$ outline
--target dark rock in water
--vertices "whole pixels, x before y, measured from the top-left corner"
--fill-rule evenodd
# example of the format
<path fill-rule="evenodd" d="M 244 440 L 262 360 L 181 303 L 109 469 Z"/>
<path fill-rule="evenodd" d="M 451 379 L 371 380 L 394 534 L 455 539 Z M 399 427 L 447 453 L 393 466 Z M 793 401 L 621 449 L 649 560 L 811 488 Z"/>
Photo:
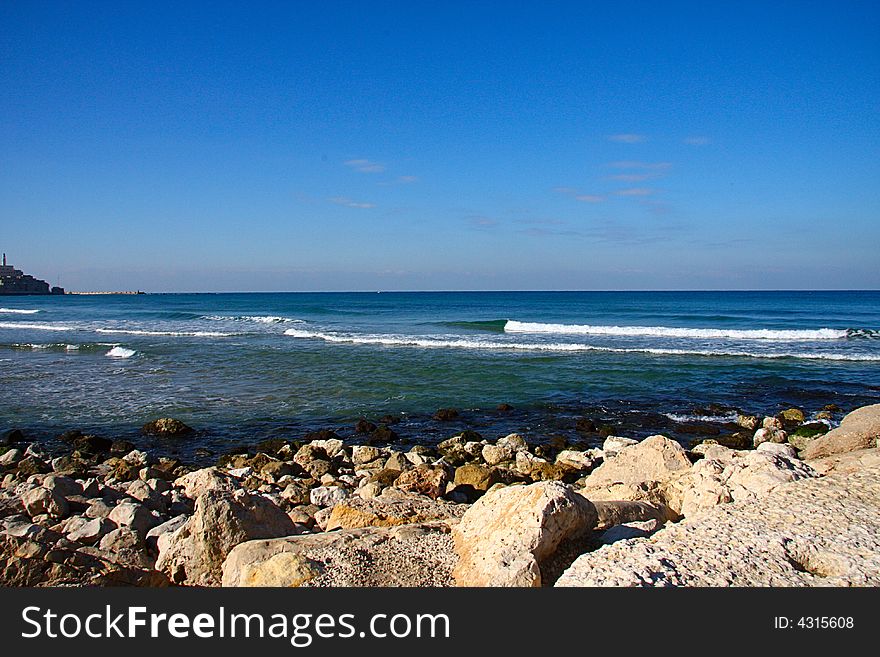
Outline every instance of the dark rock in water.
<path fill-rule="evenodd" d="M 706 416 L 718 416 L 727 415 L 736 409 L 726 405 L 715 403 L 711 403 L 703 407 L 698 407 L 693 410 L 693 415 Z"/>
<path fill-rule="evenodd" d="M 580 418 L 576 421 L 576 425 L 575 427 L 578 432 L 585 433 L 593 433 L 597 432 L 597 428 L 595 423 L 591 419 L 587 418 Z"/>
<path fill-rule="evenodd" d="M 452 408 L 444 408 L 440 409 L 434 413 L 433 418 L 436 421 L 450 421 L 459 418 L 459 413 L 456 409 Z"/>
<path fill-rule="evenodd" d="M 699 444 L 703 443 L 710 444 L 718 444 L 731 449 L 742 450 L 753 448 L 753 433 L 746 431 L 743 431 L 730 434 L 719 434 L 710 439 L 698 440 L 693 444 Z"/>
<path fill-rule="evenodd" d="M 564 436 L 560 435 L 553 435 L 549 437 L 547 445 L 554 451 L 560 451 L 566 449 L 569 445 L 568 440 Z"/>
<path fill-rule="evenodd" d="M 333 430 L 327 429 L 322 429 L 315 432 L 308 433 L 304 438 L 304 441 L 309 442 L 317 440 L 321 440 L 340 439 L 340 438 Z"/>
<path fill-rule="evenodd" d="M 280 451 L 289 445 L 289 442 L 280 438 L 273 438 L 271 439 L 265 440 L 257 444 L 256 449 L 261 452 L 274 456 L 277 456 Z"/>
<path fill-rule="evenodd" d="M 386 443 L 398 440 L 398 434 L 384 424 L 374 429 L 369 435 L 369 439 L 370 443 Z"/>
<path fill-rule="evenodd" d="M 379 420 L 379 424 L 391 425 L 396 424 L 400 422 L 400 417 L 388 414 L 383 416 Z"/>
<path fill-rule="evenodd" d="M 598 432 L 603 438 L 607 438 L 607 437 L 615 434 L 615 428 L 613 425 L 603 424 L 598 427 Z"/>
<path fill-rule="evenodd" d="M 821 410 L 830 412 L 834 413 L 838 413 L 842 412 L 842 408 L 837 405 L 832 403 L 827 405 L 823 406 Z"/>
<path fill-rule="evenodd" d="M 14 429 L 5 433 L 0 441 L 0 445 L 7 446 L 16 443 L 24 442 L 26 439 L 24 433 L 19 429 Z"/>
<path fill-rule="evenodd" d="M 496 408 L 496 410 L 504 412 L 508 412 L 514 410 L 512 405 L 511 405 L 507 403 L 500 403 Z"/>
<path fill-rule="evenodd" d="M 91 455 L 95 455 L 109 452 L 113 444 L 112 440 L 92 435 L 85 435 L 78 438 L 74 439 L 72 445 L 74 449 L 82 454 Z"/>
<path fill-rule="evenodd" d="M 790 408 L 783 411 L 776 416 L 782 423 L 784 428 L 788 431 L 797 427 L 805 421 L 805 415 L 802 410 L 795 408 Z"/>
<path fill-rule="evenodd" d="M 208 457 L 213 455 L 214 453 L 213 451 L 207 448 L 203 447 L 199 447 L 194 450 L 195 456 L 202 458 Z"/>
<path fill-rule="evenodd" d="M 142 427 L 142 432 L 149 435 L 172 436 L 179 436 L 194 433 L 193 429 L 181 421 L 173 418 L 161 418 L 146 424 Z"/>
<path fill-rule="evenodd" d="M 482 440 L 483 436 L 479 433 L 475 431 L 467 429 L 463 431 L 459 434 L 464 441 L 469 442 L 478 442 Z"/>
<path fill-rule="evenodd" d="M 81 430 L 70 430 L 64 432 L 58 436 L 58 441 L 70 443 L 84 435 Z"/>
<path fill-rule="evenodd" d="M 355 425 L 355 433 L 360 434 L 369 434 L 373 432 L 377 429 L 377 425 L 369 421 L 364 418 L 360 418 Z"/>
<path fill-rule="evenodd" d="M 129 441 L 123 440 L 114 440 L 109 449 L 110 454 L 116 456 L 122 456 L 130 452 L 135 449 L 135 445 Z"/>

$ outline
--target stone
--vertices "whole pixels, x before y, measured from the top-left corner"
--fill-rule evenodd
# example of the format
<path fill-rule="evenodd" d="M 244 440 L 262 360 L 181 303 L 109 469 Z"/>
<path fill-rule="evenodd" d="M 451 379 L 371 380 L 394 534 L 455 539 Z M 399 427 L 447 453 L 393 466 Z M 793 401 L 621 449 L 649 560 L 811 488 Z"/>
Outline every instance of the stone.
<path fill-rule="evenodd" d="M 676 520 L 678 516 L 664 505 L 651 504 L 637 501 L 604 501 L 598 500 L 593 502 L 597 513 L 597 522 L 596 529 L 604 530 L 618 525 L 655 520 L 662 524 L 670 520 Z"/>
<path fill-rule="evenodd" d="M 761 420 L 756 416 L 752 415 L 738 414 L 736 422 L 738 425 L 752 432 L 756 431 L 761 425 Z"/>
<path fill-rule="evenodd" d="M 762 424 L 762 428 L 766 429 L 775 430 L 783 430 L 784 426 L 782 422 L 779 418 L 775 417 L 768 417 L 763 418 Z"/>
<path fill-rule="evenodd" d="M 111 521 L 105 518 L 96 518 L 87 521 L 77 529 L 68 533 L 66 537 L 70 540 L 90 545 L 97 543 L 107 534 L 112 530 L 116 529 L 116 525 Z"/>
<path fill-rule="evenodd" d="M 356 446 L 352 448 L 352 463 L 357 466 L 360 465 L 365 465 L 376 461 L 383 457 L 383 451 L 379 448 L 371 446 Z"/>
<path fill-rule="evenodd" d="M 446 463 L 453 466 L 458 466 L 474 458 L 465 447 L 466 441 L 462 436 L 458 435 L 438 443 L 437 448 Z"/>
<path fill-rule="evenodd" d="M 508 446 L 503 446 L 488 444 L 482 447 L 481 456 L 488 466 L 492 466 L 514 460 L 516 452 Z"/>
<path fill-rule="evenodd" d="M 433 416 L 433 420 L 444 422 L 455 420 L 459 417 L 459 413 L 456 409 L 452 408 L 442 408 L 435 412 Z"/>
<path fill-rule="evenodd" d="M 635 521 L 614 526 L 602 533 L 599 539 L 601 544 L 606 545 L 614 543 L 618 541 L 627 540 L 638 538 L 646 538 L 655 532 L 663 526 L 661 522 L 655 519 L 644 521 Z"/>
<path fill-rule="evenodd" d="M 119 527 L 108 532 L 99 540 L 98 549 L 114 560 L 144 567 L 152 567 L 152 560 L 146 552 L 146 546 L 143 535 L 129 527 Z"/>
<path fill-rule="evenodd" d="M 0 466 L 6 467 L 16 463 L 23 458 L 24 452 L 20 449 L 16 448 L 12 448 L 0 455 Z"/>
<path fill-rule="evenodd" d="M 192 499 L 195 499 L 210 490 L 230 491 L 236 488 L 235 478 L 213 467 L 193 471 L 174 480 L 174 485 L 179 488 L 183 488 L 183 494 Z"/>
<path fill-rule="evenodd" d="M 154 526 L 160 523 L 157 520 L 144 505 L 131 502 L 123 502 L 111 510 L 107 517 L 111 521 L 115 523 L 118 527 L 133 529 L 140 537 L 145 537 L 147 532 Z"/>
<path fill-rule="evenodd" d="M 222 563 L 231 549 L 240 543 L 259 538 L 269 538 L 291 534 L 297 530 L 293 522 L 278 506 L 259 496 L 240 491 L 232 493 L 224 491 L 207 491 L 196 500 L 194 515 L 174 532 L 160 536 L 157 569 L 166 573 L 173 582 L 199 586 L 213 586 L 220 583 Z"/>
<path fill-rule="evenodd" d="M 60 519 L 66 517 L 69 512 L 69 506 L 65 498 L 55 492 L 42 487 L 38 487 L 25 492 L 21 496 L 21 502 L 25 510 L 31 518 L 45 514 L 54 519 Z"/>
<path fill-rule="evenodd" d="M 768 428 L 764 427 L 757 430 L 754 435 L 753 440 L 753 446 L 757 447 L 762 444 L 767 442 L 776 443 L 784 443 L 788 438 L 787 433 L 783 430 L 775 428 Z"/>
<path fill-rule="evenodd" d="M 310 502 L 315 505 L 321 507 L 331 507 L 346 499 L 351 494 L 347 489 L 339 486 L 321 486 L 311 490 L 310 495 Z"/>
<path fill-rule="evenodd" d="M 492 490 L 471 506 L 453 530 L 455 550 L 460 559 L 453 573 L 457 586 L 517 586 L 536 587 L 542 584 L 541 563 L 552 556 L 562 541 L 582 537 L 590 533 L 597 523 L 597 510 L 589 500 L 575 493 L 570 486 L 555 482 L 542 482 L 524 486 L 514 486 Z"/>
<path fill-rule="evenodd" d="M 501 480 L 497 469 L 477 464 L 466 464 L 456 468 L 454 479 L 454 484 L 458 487 L 467 487 L 480 493 L 487 491 L 493 485 Z"/>
<path fill-rule="evenodd" d="M 603 443 L 602 449 L 605 459 L 610 458 L 618 455 L 624 448 L 638 444 L 639 441 L 634 439 L 611 435 L 606 437 Z"/>
<path fill-rule="evenodd" d="M 876 447 L 880 438 L 880 403 L 859 408 L 845 416 L 842 420 L 840 426 L 817 438 L 803 449 L 802 456 L 805 460 L 824 458 L 832 455 Z"/>
<path fill-rule="evenodd" d="M 747 586 L 761 587 L 800 586 L 880 586 L 880 516 L 876 511 L 880 503 L 880 457 L 866 457 L 877 449 L 842 455 L 825 477 L 791 481 L 777 486 L 764 497 L 716 506 L 697 517 L 666 526 L 649 537 L 622 541 L 579 556 L 556 582 L 556 586 L 689 586 L 712 587 Z"/>
<path fill-rule="evenodd" d="M 173 418 L 160 418 L 146 424 L 142 427 L 142 433 L 163 436 L 180 436 L 194 433 L 193 429 L 181 421 Z"/>
<path fill-rule="evenodd" d="M 379 495 L 369 500 L 353 496 L 335 505 L 326 525 L 327 531 L 365 527 L 387 527 L 408 524 L 414 524 L 461 517 L 467 508 L 465 505 L 431 500 L 420 495 L 398 494 Z"/>
<path fill-rule="evenodd" d="M 514 452 L 519 452 L 528 451 L 528 445 L 526 440 L 520 434 L 512 433 L 500 438 L 496 441 L 497 446 L 510 449 Z"/>
<path fill-rule="evenodd" d="M 573 470 L 584 471 L 591 470 L 601 458 L 589 451 L 563 450 L 558 453 L 555 460 L 556 464 L 564 466 Z"/>
<path fill-rule="evenodd" d="M 585 492 L 593 488 L 604 488 L 612 485 L 619 486 L 637 485 L 646 482 L 656 482 L 661 484 L 670 480 L 678 473 L 689 470 L 691 463 L 683 447 L 677 442 L 661 435 L 647 437 L 640 443 L 625 447 L 612 458 L 606 460 L 587 477 L 584 483 Z"/>
<path fill-rule="evenodd" d="M 440 497 L 445 493 L 448 476 L 445 469 L 439 466 L 433 466 L 421 465 L 402 473 L 395 481 L 394 486 L 398 489 L 425 495 L 433 499 Z"/>
<path fill-rule="evenodd" d="M 222 567 L 222 586 L 227 587 L 252 586 L 351 587 L 435 587 L 452 585 L 450 572 L 455 561 L 448 525 L 441 522 L 383 527 L 367 527 L 316 534 L 305 534 L 270 540 L 249 541 L 236 546 L 229 554 Z"/>
<path fill-rule="evenodd" d="M 805 415 L 802 410 L 795 408 L 789 408 L 781 412 L 778 417 L 782 422 L 784 427 L 793 428 L 805 422 Z"/>
<path fill-rule="evenodd" d="M 158 554 L 158 541 L 161 536 L 172 533 L 184 525 L 189 519 L 187 515 L 179 515 L 158 525 L 153 527 L 146 533 L 145 540 L 147 547 Z"/>

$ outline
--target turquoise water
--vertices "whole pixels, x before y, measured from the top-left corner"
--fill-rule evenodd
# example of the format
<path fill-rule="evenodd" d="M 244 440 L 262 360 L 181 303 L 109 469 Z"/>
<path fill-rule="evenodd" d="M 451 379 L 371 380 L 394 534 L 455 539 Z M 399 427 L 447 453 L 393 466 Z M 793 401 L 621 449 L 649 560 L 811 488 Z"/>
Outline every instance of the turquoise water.
<path fill-rule="evenodd" d="M 392 414 L 402 419 L 397 431 L 412 438 L 445 437 L 451 428 L 429 420 L 436 408 L 455 407 L 462 411 L 461 423 L 490 433 L 516 429 L 541 434 L 572 432 L 574 419 L 585 414 L 614 422 L 642 413 L 682 418 L 704 415 L 710 403 L 720 416 L 732 409 L 766 413 L 792 403 L 812 412 L 831 402 L 846 409 L 880 400 L 880 291 L 862 292 L 714 292 L 190 294 L 120 296 L 0 297 L 0 427 L 23 427 L 46 434 L 73 427 L 122 434 L 155 417 L 172 415 L 204 430 L 199 440 L 214 447 L 262 436 L 294 433 L 325 426 L 343 430 L 359 418 Z M 514 412 L 496 412 L 499 402 L 513 405 Z"/>

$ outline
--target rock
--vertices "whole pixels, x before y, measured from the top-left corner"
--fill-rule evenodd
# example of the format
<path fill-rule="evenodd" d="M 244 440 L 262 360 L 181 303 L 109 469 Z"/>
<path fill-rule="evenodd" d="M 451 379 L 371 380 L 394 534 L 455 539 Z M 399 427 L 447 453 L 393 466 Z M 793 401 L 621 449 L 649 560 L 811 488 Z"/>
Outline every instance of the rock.
<path fill-rule="evenodd" d="M 455 559 L 448 527 L 444 522 L 386 527 L 368 527 L 317 534 L 306 534 L 271 540 L 250 541 L 233 548 L 223 565 L 222 586 L 227 587 L 247 586 L 364 587 L 428 587 L 449 586 L 451 582 L 450 572 Z"/>
<path fill-rule="evenodd" d="M 591 451 L 563 450 L 558 453 L 556 457 L 556 464 L 561 465 L 570 469 L 580 471 L 590 471 L 602 457 Z"/>
<path fill-rule="evenodd" d="M 634 501 L 597 501 L 593 502 L 597 513 L 597 529 L 604 530 L 618 525 L 655 520 L 662 524 L 669 520 L 675 520 L 679 517 L 666 506 Z"/>
<path fill-rule="evenodd" d="M 738 425 L 752 432 L 756 431 L 761 425 L 761 420 L 756 416 L 752 415 L 738 414 L 736 422 Z"/>
<path fill-rule="evenodd" d="M 575 426 L 576 431 L 583 433 L 594 433 L 598 430 L 596 425 L 594 421 L 588 418 L 582 417 L 577 420 Z"/>
<path fill-rule="evenodd" d="M 384 455 L 380 448 L 369 446 L 356 446 L 352 448 L 352 463 L 356 466 L 361 466 L 376 462 Z"/>
<path fill-rule="evenodd" d="M 606 460 L 587 477 L 584 483 L 584 494 L 589 497 L 589 490 L 614 486 L 631 486 L 649 482 L 665 483 L 681 472 L 689 470 L 692 465 L 680 443 L 660 435 L 656 435 L 647 438 L 639 443 L 625 447 L 612 458 Z"/>
<path fill-rule="evenodd" d="M 296 530 L 292 521 L 279 507 L 259 496 L 244 492 L 208 491 L 197 498 L 193 516 L 182 526 L 173 532 L 160 537 L 159 545 L 160 553 L 156 565 L 157 569 L 168 574 L 172 581 L 189 585 L 215 586 L 220 582 L 222 564 L 230 550 L 240 543 L 250 540 L 288 535 Z"/>
<path fill-rule="evenodd" d="M 0 466 L 4 467 L 12 465 L 16 463 L 23 458 L 23 453 L 22 449 L 12 448 L 0 455 Z"/>
<path fill-rule="evenodd" d="M 364 418 L 360 418 L 355 425 L 355 433 L 362 435 L 369 434 L 377 429 L 377 425 L 369 421 Z"/>
<path fill-rule="evenodd" d="M 454 483 L 457 487 L 467 487 L 479 493 L 483 493 L 493 485 L 501 480 L 497 469 L 475 464 L 467 464 L 457 468 L 455 472 Z"/>
<path fill-rule="evenodd" d="M 25 457 L 18 461 L 15 472 L 16 471 L 19 477 L 25 478 L 35 474 L 40 474 L 50 472 L 50 466 L 41 459 L 33 456 L 28 456 L 26 452 Z"/>
<path fill-rule="evenodd" d="M 473 457 L 466 448 L 466 441 L 462 436 L 458 435 L 441 442 L 436 446 L 438 450 L 448 464 L 452 466 L 458 466 L 472 459 Z"/>
<path fill-rule="evenodd" d="M 310 487 L 301 481 L 296 481 L 287 485 L 285 489 L 281 492 L 280 497 L 291 505 L 298 505 L 310 503 Z"/>
<path fill-rule="evenodd" d="M 260 474 L 269 477 L 276 481 L 284 476 L 292 476 L 300 474 L 303 472 L 302 468 L 279 460 L 267 462 L 260 470 Z"/>
<path fill-rule="evenodd" d="M 332 459 L 341 453 L 344 445 L 343 440 L 337 437 L 332 439 L 332 437 L 318 440 L 313 440 L 311 443 L 312 446 L 319 449 L 323 449 L 328 459 Z"/>
<path fill-rule="evenodd" d="M 141 450 L 134 449 L 122 456 L 122 460 L 126 463 L 138 469 L 142 468 L 148 465 L 150 460 L 148 454 Z"/>
<path fill-rule="evenodd" d="M 365 500 L 359 497 L 350 497 L 334 506 L 326 526 L 327 531 L 365 527 L 387 527 L 408 524 L 413 524 L 461 517 L 467 507 L 463 505 L 431 500 L 419 495 L 397 493 L 379 496 L 369 500 Z"/>
<path fill-rule="evenodd" d="M 93 545 L 99 541 L 107 534 L 116 528 L 116 525 L 111 521 L 105 518 L 97 518 L 89 520 L 83 524 L 77 529 L 68 533 L 67 538 L 72 541 L 83 543 L 89 545 Z"/>
<path fill-rule="evenodd" d="M 487 465 L 492 466 L 505 462 L 513 460 L 515 456 L 516 452 L 508 446 L 503 446 L 489 444 L 482 446 L 481 455 Z"/>
<path fill-rule="evenodd" d="M 92 435 L 86 435 L 75 438 L 72 443 L 73 450 L 85 455 L 96 455 L 108 452 L 113 444 L 112 440 Z"/>
<path fill-rule="evenodd" d="M 121 528 L 129 528 L 135 531 L 139 536 L 144 537 L 151 528 L 159 523 L 144 505 L 131 502 L 123 502 L 112 509 L 107 518 Z"/>
<path fill-rule="evenodd" d="M 663 526 L 661 522 L 655 519 L 644 521 L 635 521 L 614 526 L 602 533 L 599 539 L 600 543 L 604 545 L 608 545 L 619 541 L 640 538 L 646 538 L 655 532 Z"/>
<path fill-rule="evenodd" d="M 779 418 L 775 417 L 765 417 L 762 422 L 762 428 L 766 429 L 775 430 L 783 430 L 784 426 L 782 422 Z"/>
<path fill-rule="evenodd" d="M 193 429 L 181 421 L 173 418 L 160 418 L 146 424 L 142 427 L 142 433 L 163 436 L 180 436 L 194 433 Z"/>
<path fill-rule="evenodd" d="M 119 527 L 105 534 L 100 540 L 98 547 L 101 551 L 109 555 L 115 560 L 125 563 L 148 568 L 152 566 L 152 560 L 146 552 L 146 546 L 143 535 L 129 527 Z"/>
<path fill-rule="evenodd" d="M 817 438 L 803 449 L 802 457 L 807 460 L 822 458 L 837 454 L 875 447 L 880 436 L 880 404 L 876 404 L 859 408 L 845 416 L 842 420 L 840 426 Z"/>
<path fill-rule="evenodd" d="M 21 502 L 25 510 L 31 518 L 44 514 L 54 519 L 60 519 L 66 517 L 69 512 L 69 506 L 65 498 L 55 492 L 42 487 L 38 487 L 21 494 Z"/>
<path fill-rule="evenodd" d="M 413 466 L 402 452 L 393 452 L 389 457 L 385 463 L 385 469 L 392 471 L 396 471 L 401 472 L 409 469 Z"/>
<path fill-rule="evenodd" d="M 385 424 L 380 425 L 369 434 L 369 441 L 382 444 L 392 442 L 399 440 L 399 435 Z"/>
<path fill-rule="evenodd" d="M 793 428 L 805 422 L 805 415 L 802 410 L 795 408 L 790 408 L 781 412 L 777 417 L 782 421 L 784 428 Z"/>
<path fill-rule="evenodd" d="M 27 439 L 25 435 L 20 429 L 13 429 L 4 433 L 0 439 L 0 445 L 6 446 L 23 442 Z"/>
<path fill-rule="evenodd" d="M 543 482 L 524 486 L 514 486 L 494 490 L 480 498 L 464 515 L 460 523 L 454 527 L 455 550 L 460 559 L 453 573 L 457 586 L 540 586 L 542 582 L 540 564 L 552 555 L 563 540 L 581 537 L 589 533 L 597 523 L 597 513 L 593 503 L 572 491 L 570 486 L 554 482 Z"/>
<path fill-rule="evenodd" d="M 158 554 L 158 541 L 161 536 L 172 533 L 184 525 L 190 518 L 186 515 L 179 515 L 150 529 L 147 533 L 145 538 L 145 542 L 148 548 Z"/>
<path fill-rule="evenodd" d="M 745 586 L 880 586 L 880 516 L 876 511 L 880 503 L 880 458 L 862 458 L 876 449 L 844 455 L 840 471 L 832 471 L 824 477 L 794 481 L 777 486 L 766 497 L 713 508 L 698 517 L 665 527 L 648 538 L 617 542 L 581 556 L 567 569 L 557 582 L 556 586 L 691 586 L 712 587 Z M 844 463 L 859 462 L 852 469 Z"/>
<path fill-rule="evenodd" d="M 774 443 L 785 443 L 788 437 L 786 432 L 780 429 L 766 427 L 757 430 L 754 435 L 753 440 L 754 447 L 757 447 L 763 443 L 769 442 Z"/>
<path fill-rule="evenodd" d="M 498 447 L 510 449 L 515 453 L 526 451 L 529 449 L 527 441 L 519 434 L 515 433 L 511 433 L 499 439 L 496 443 Z"/>
<path fill-rule="evenodd" d="M 339 486 L 321 486 L 311 490 L 310 495 L 310 502 L 315 505 L 321 507 L 331 507 L 347 498 L 350 494 L 348 490 Z"/>
<path fill-rule="evenodd" d="M 433 416 L 433 420 L 444 422 L 455 420 L 459 417 L 459 413 L 456 409 L 450 408 L 443 408 L 435 412 Z"/>
<path fill-rule="evenodd" d="M 448 476 L 444 468 L 422 465 L 402 473 L 396 480 L 394 486 L 398 489 L 425 495 L 433 499 L 440 497 L 445 493 Z"/>
<path fill-rule="evenodd" d="M 86 510 L 84 515 L 89 518 L 107 518 L 113 509 L 103 499 L 99 499 L 92 502 L 88 509 Z"/>
<path fill-rule="evenodd" d="M 607 436 L 602 446 L 603 454 L 606 459 L 616 456 L 625 448 L 634 445 L 638 444 L 638 440 L 617 436 Z"/>
<path fill-rule="evenodd" d="M 496 411 L 507 412 L 514 410 L 514 408 L 511 404 L 507 403 L 501 403 L 496 407 Z"/>

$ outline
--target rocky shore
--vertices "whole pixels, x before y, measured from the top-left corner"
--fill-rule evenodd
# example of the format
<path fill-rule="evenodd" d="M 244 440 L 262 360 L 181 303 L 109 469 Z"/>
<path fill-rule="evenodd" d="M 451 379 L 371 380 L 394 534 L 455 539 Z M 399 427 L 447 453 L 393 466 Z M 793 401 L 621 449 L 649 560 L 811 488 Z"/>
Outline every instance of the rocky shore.
<path fill-rule="evenodd" d="M 840 408 L 828 408 L 809 421 L 803 411 L 791 407 L 772 417 L 738 416 L 735 431 L 684 444 L 660 434 L 640 440 L 597 431 L 586 418 L 582 427 L 590 439 L 578 444 L 559 439 L 536 446 L 517 433 L 490 440 L 468 429 L 434 446 L 418 445 L 403 449 L 389 441 L 394 431 L 364 422 L 373 444 L 353 444 L 326 430 L 301 441 L 271 440 L 243 453 L 223 455 L 215 466 L 194 469 L 169 456 L 156 458 L 126 442 L 71 431 L 59 438 L 69 449 L 52 455 L 19 431 L 10 431 L 0 443 L 0 586 L 509 586 L 880 585 L 880 405 L 862 407 L 841 418 Z M 184 441 L 193 431 L 178 419 L 162 418 L 145 426 L 143 432 Z"/>

